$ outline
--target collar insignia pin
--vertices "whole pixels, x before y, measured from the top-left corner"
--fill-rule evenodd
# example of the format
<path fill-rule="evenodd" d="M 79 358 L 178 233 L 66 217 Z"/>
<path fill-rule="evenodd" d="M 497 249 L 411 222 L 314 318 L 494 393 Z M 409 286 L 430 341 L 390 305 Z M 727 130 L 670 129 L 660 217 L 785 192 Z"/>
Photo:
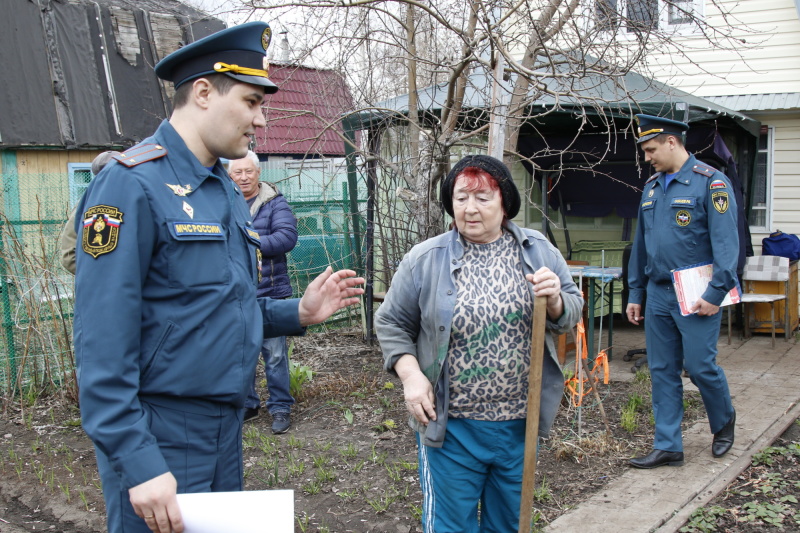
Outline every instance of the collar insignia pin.
<path fill-rule="evenodd" d="M 178 185 L 166 184 L 173 192 L 175 195 L 182 196 L 186 196 L 192 193 L 192 189 L 190 185 L 183 185 L 185 186 Z"/>

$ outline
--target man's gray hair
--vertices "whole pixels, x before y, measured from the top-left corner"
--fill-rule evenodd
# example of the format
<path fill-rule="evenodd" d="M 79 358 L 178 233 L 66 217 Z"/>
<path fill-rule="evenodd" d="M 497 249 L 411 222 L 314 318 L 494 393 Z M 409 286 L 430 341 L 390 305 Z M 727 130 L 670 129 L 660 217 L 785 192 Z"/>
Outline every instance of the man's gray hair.
<path fill-rule="evenodd" d="M 116 156 L 121 153 L 117 151 L 105 151 L 98 155 L 93 161 L 91 165 L 91 171 L 93 175 L 96 175 L 111 161 L 112 157 Z"/>
<path fill-rule="evenodd" d="M 249 150 L 248 151 L 245 157 L 249 159 L 254 163 L 257 168 L 260 168 L 260 162 L 258 157 L 253 151 Z"/>

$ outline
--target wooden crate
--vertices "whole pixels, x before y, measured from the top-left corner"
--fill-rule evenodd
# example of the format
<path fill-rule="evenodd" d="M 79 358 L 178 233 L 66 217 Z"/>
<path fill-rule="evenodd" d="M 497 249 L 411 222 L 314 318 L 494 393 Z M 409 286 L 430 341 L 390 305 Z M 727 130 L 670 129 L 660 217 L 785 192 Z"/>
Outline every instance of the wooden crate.
<path fill-rule="evenodd" d="M 789 292 L 786 299 L 775 303 L 775 332 L 784 334 L 784 316 L 787 300 L 789 308 L 789 321 L 790 333 L 798 327 L 798 261 L 791 261 L 790 267 Z M 748 318 L 751 331 L 765 333 L 771 333 L 770 314 L 770 305 L 763 303 L 749 305 L 751 311 Z M 752 285 L 755 293 L 766 294 L 782 294 L 784 290 L 783 282 L 753 281 Z"/>

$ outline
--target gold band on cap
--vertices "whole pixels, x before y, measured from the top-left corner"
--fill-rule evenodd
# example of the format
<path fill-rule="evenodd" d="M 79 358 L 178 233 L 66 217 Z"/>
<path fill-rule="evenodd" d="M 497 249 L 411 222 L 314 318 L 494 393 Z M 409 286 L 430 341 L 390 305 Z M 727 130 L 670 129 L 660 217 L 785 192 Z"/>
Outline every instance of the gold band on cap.
<path fill-rule="evenodd" d="M 219 73 L 228 72 L 232 72 L 239 74 L 263 77 L 268 79 L 268 71 L 266 70 L 254 69 L 233 64 L 229 64 L 221 62 L 214 63 L 214 70 Z"/>
<path fill-rule="evenodd" d="M 665 129 L 661 128 L 656 128 L 643 132 L 639 132 L 639 137 L 642 137 L 649 134 L 654 133 L 663 133 Z"/>

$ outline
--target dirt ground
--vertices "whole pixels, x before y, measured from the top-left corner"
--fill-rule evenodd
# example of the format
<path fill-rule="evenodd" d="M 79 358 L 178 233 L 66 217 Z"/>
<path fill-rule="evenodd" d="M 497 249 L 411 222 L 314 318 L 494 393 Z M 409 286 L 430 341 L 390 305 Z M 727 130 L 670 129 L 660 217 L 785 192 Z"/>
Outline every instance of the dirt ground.
<path fill-rule="evenodd" d="M 244 427 L 245 484 L 247 490 L 294 489 L 295 532 L 419 533 L 421 495 L 418 485 L 414 436 L 407 425 L 400 381 L 383 372 L 379 349 L 364 342 L 358 329 L 348 329 L 312 334 L 294 340 L 291 360 L 313 372 L 313 378 L 302 387 L 288 433 L 274 437 L 270 430 L 270 417 L 264 413 Z M 55 531 L 67 533 L 91 533 L 104 531 L 104 506 L 91 443 L 80 428 L 78 410 L 55 399 L 40 398 L 30 409 L 8 404 L 0 422 L 2 479 L 0 483 L 0 532 Z M 566 395 L 551 438 L 544 442 L 538 462 L 534 519 L 542 527 L 600 489 L 626 469 L 628 457 L 648 451 L 652 438 L 652 423 L 649 411 L 649 382 L 646 378 L 598 387 L 600 403 L 590 394 L 577 409 Z M 687 425 L 704 415 L 698 398 L 687 394 Z M 727 528 L 723 531 L 762 531 L 758 529 Z M 604 413 L 610 432 L 605 432 Z M 629 409 L 623 425 L 623 410 Z M 262 382 L 262 399 L 267 394 Z"/>

